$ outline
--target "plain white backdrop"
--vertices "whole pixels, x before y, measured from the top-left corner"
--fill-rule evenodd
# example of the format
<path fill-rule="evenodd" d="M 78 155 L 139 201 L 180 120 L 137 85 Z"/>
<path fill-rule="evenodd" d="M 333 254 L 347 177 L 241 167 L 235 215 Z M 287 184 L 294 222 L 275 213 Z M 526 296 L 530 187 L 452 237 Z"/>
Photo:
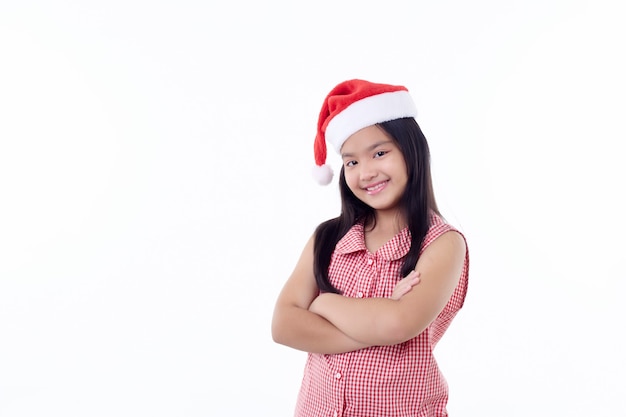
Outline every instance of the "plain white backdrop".
<path fill-rule="evenodd" d="M 318 187 L 310 177 L 317 115 L 325 94 L 338 82 L 354 77 L 407 86 L 417 102 L 420 124 L 430 142 L 436 195 L 444 216 L 466 234 L 471 251 L 470 285 L 466 303 L 435 352 L 450 386 L 450 416 L 555 416 L 626 415 L 624 341 L 624 169 L 622 143 L 626 139 L 625 26 L 619 0 L 439 1 L 206 2 L 202 1 L 5 1 L 0 1 L 0 416 L 126 417 L 291 416 L 306 354 L 273 343 L 269 330 L 274 301 L 316 224 L 339 213 L 338 186 Z"/>

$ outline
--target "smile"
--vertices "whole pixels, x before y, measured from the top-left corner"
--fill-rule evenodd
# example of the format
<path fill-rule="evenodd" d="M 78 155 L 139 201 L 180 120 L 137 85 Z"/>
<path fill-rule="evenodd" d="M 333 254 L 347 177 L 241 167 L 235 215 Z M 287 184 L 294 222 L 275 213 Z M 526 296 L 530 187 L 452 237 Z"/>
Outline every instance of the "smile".
<path fill-rule="evenodd" d="M 364 188 L 367 193 L 371 195 L 376 194 L 384 189 L 388 183 L 388 181 L 383 181 L 378 183 L 377 183 Z"/>

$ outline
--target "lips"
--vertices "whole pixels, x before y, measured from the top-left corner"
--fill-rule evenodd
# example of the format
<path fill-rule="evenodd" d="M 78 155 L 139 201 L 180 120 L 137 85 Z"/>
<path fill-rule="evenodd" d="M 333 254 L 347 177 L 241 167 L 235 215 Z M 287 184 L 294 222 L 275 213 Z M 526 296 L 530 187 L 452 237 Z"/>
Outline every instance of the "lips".
<path fill-rule="evenodd" d="M 382 181 L 374 184 L 369 185 L 366 187 L 364 187 L 364 190 L 370 195 L 376 194 L 383 190 L 386 186 L 388 183 L 388 181 Z"/>

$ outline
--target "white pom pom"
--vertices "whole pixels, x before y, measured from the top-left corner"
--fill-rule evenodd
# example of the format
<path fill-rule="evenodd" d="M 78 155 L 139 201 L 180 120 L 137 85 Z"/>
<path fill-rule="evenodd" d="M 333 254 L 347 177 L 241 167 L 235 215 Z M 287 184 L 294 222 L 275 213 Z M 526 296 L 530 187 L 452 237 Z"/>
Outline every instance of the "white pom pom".
<path fill-rule="evenodd" d="M 312 170 L 312 175 L 315 180 L 321 185 L 328 185 L 331 181 L 333 177 L 333 171 L 328 165 L 324 164 L 325 165 L 319 166 L 315 165 Z"/>

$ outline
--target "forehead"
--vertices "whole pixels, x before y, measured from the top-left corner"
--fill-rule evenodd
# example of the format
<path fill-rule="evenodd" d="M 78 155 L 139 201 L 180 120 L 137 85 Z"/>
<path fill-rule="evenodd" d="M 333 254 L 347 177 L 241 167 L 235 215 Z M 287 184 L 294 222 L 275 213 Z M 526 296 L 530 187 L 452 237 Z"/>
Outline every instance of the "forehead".
<path fill-rule="evenodd" d="M 385 132 L 382 128 L 376 125 L 372 125 L 364 128 L 356 132 L 347 138 L 340 150 L 342 155 L 356 153 L 370 150 L 378 146 L 387 145 L 395 146 L 395 143 L 390 135 Z"/>

